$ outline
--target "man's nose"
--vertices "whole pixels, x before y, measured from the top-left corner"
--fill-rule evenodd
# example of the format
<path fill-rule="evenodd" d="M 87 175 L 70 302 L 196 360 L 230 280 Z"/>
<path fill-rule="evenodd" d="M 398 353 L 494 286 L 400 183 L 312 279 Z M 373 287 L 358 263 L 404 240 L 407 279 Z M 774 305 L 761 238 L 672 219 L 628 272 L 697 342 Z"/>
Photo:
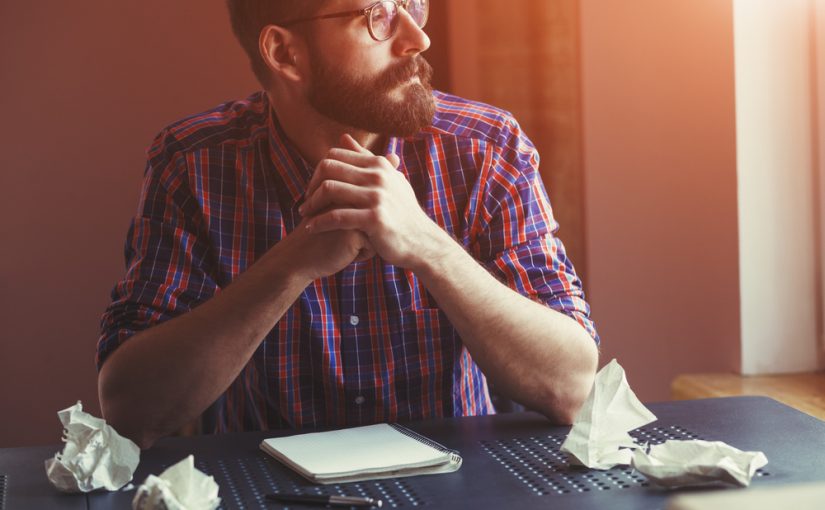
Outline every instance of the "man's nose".
<path fill-rule="evenodd" d="M 393 40 L 394 51 L 401 56 L 412 56 L 426 51 L 430 46 L 430 39 L 426 33 L 417 24 L 410 14 L 405 9 L 400 9 L 398 21 L 399 25 Z"/>

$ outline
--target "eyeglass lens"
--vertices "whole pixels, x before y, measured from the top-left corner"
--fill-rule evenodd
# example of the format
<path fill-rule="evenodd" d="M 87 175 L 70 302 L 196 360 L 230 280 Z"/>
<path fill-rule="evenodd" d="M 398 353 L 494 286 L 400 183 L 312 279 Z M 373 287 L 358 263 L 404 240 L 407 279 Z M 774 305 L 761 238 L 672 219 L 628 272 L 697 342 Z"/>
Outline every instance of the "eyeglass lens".
<path fill-rule="evenodd" d="M 370 14 L 370 26 L 374 37 L 380 40 L 385 40 L 391 37 L 395 32 L 397 28 L 399 20 L 399 4 L 392 0 L 378 2 L 373 8 Z M 406 10 L 419 27 L 423 27 L 426 22 L 428 13 L 427 8 L 428 0 L 407 0 Z"/>

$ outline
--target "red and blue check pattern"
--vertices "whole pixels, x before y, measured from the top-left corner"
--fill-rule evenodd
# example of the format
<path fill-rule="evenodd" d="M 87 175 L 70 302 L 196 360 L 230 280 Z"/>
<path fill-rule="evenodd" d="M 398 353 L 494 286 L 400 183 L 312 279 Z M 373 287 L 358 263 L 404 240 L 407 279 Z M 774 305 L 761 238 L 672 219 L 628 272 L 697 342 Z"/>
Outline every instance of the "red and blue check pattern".
<path fill-rule="evenodd" d="M 262 342 L 250 361 L 216 404 L 217 431 L 257 430 L 319 426 L 345 426 L 494 412 L 485 378 L 449 321 L 413 273 L 374 258 L 312 283 Z M 125 249 L 127 273 L 112 291 L 112 302 L 102 317 L 97 359 L 98 368 L 117 347 L 142 330 L 185 313 L 214 296 L 300 223 L 297 207 L 312 171 L 283 133 L 264 93 L 257 93 L 242 101 L 234 101 L 174 124 L 159 134 L 148 152 L 148 162 L 137 214 L 131 225 Z M 537 152 L 510 115 L 491 107 L 436 92 L 437 112 L 434 124 L 414 137 L 389 139 L 387 153 L 396 153 L 423 209 L 493 274 L 521 294 L 571 316 L 599 342 L 580 283 L 559 239 L 553 236 L 558 227 L 539 174 Z"/>

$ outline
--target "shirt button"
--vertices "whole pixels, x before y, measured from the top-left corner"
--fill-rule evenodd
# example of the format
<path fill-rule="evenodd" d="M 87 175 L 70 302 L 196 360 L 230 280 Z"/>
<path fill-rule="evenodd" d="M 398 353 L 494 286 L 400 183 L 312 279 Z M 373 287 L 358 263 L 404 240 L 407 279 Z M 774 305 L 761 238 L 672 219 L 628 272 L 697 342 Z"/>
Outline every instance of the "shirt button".
<path fill-rule="evenodd" d="M 355 404 L 358 405 L 362 405 L 365 401 L 366 400 L 364 396 L 358 395 L 354 400 Z"/>
<path fill-rule="evenodd" d="M 349 321 L 352 326 L 356 326 L 359 324 L 360 320 L 358 316 L 354 315 L 352 315 L 351 317 L 350 315 Z"/>

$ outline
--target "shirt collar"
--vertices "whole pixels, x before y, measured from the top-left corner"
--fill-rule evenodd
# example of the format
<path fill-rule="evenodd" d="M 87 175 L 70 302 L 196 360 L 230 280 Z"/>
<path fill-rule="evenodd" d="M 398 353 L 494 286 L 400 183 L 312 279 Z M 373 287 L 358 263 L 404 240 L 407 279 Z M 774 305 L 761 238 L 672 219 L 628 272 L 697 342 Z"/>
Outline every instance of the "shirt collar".
<path fill-rule="evenodd" d="M 313 168 L 309 164 L 301 155 L 296 146 L 290 141 L 282 127 L 273 108 L 269 102 L 268 97 L 264 93 L 264 100 L 267 110 L 267 125 L 269 134 L 270 158 L 278 172 L 294 204 L 298 204 L 302 199 L 313 172 Z"/>

